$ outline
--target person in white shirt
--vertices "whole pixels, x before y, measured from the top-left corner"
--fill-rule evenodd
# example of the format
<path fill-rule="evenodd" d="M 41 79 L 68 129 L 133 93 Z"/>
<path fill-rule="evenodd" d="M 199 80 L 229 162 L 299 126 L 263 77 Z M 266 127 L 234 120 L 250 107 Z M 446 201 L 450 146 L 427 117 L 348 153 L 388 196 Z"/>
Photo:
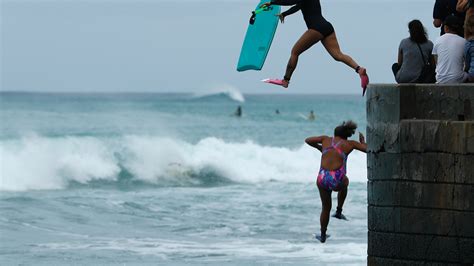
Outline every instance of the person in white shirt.
<path fill-rule="evenodd" d="M 444 24 L 445 34 L 441 36 L 435 41 L 432 53 L 436 64 L 436 83 L 441 84 L 451 84 L 464 82 L 467 78 L 467 73 L 463 71 L 464 65 L 464 51 L 466 40 L 463 38 L 458 36 L 457 33 L 462 27 L 462 23 L 456 16 L 448 16 L 445 20 Z"/>

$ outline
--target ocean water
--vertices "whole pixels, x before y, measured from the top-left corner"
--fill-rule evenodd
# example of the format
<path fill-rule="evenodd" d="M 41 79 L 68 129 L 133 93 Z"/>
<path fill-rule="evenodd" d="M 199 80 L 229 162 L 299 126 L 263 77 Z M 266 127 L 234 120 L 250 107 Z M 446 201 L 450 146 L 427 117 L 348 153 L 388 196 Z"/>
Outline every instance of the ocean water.
<path fill-rule="evenodd" d="M 366 179 L 366 155 L 355 151 L 349 156 L 348 175 L 351 183 L 344 210 L 349 222 L 331 219 L 328 231 L 331 236 L 324 245 L 316 241 L 311 234 L 319 231 L 319 216 L 321 205 L 315 181 L 320 161 L 320 152 L 304 144 L 305 137 L 332 133 L 334 127 L 344 120 L 352 119 L 358 123 L 360 131 L 366 133 L 365 102 L 361 96 L 320 95 L 242 95 L 238 90 L 225 90 L 206 94 L 122 94 L 0 93 L 0 265 L 191 265 L 361 265 L 366 264 L 367 234 Z M 243 111 L 242 117 L 232 116 L 239 104 Z M 305 119 L 310 110 L 314 110 L 316 121 Z M 337 204 L 333 193 L 333 208 Z"/>

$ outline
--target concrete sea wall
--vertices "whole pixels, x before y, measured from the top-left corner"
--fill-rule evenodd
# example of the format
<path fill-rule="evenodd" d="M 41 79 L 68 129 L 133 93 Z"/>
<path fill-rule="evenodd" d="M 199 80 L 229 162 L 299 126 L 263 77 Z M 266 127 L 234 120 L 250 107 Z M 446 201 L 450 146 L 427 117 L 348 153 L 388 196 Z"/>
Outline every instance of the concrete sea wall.
<path fill-rule="evenodd" d="M 474 85 L 390 85 L 376 84 L 370 86 L 367 93 L 368 184 L 368 265 L 472 265 L 474 261 Z"/>

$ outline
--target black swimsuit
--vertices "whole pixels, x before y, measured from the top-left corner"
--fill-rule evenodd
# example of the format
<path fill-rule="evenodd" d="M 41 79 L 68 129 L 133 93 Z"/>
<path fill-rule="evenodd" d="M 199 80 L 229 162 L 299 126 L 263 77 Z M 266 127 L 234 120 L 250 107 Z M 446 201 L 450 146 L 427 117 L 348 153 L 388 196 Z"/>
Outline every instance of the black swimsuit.
<path fill-rule="evenodd" d="M 271 3 L 277 5 L 284 5 L 282 6 L 295 5 L 285 12 L 281 13 L 285 16 L 290 15 L 300 10 L 302 11 L 304 19 L 308 28 L 315 30 L 321 33 L 325 38 L 335 32 L 331 23 L 326 20 L 322 15 L 320 0 L 272 0 Z"/>

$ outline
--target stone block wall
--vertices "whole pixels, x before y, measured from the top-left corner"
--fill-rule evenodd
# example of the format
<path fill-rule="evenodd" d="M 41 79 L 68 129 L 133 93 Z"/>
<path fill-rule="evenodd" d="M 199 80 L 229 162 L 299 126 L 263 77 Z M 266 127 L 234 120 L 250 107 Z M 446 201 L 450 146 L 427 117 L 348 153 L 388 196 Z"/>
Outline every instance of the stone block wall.
<path fill-rule="evenodd" d="M 390 85 L 376 84 L 369 87 L 367 97 L 368 185 L 368 265 L 473 265 L 474 261 L 474 85 L 455 85 L 451 86 L 431 85 Z"/>

